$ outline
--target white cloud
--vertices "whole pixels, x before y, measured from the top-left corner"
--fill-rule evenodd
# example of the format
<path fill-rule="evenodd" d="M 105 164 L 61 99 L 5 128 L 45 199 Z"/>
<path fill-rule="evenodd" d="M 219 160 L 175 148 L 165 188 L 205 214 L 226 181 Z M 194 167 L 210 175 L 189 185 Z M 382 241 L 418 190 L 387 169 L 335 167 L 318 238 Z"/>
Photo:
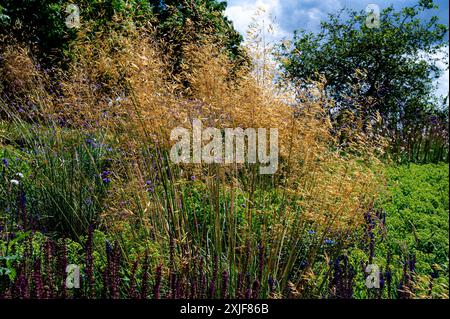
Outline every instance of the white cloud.
<path fill-rule="evenodd" d="M 258 1 L 245 0 L 241 1 L 237 1 L 228 6 L 225 12 L 226 16 L 232 20 L 235 28 L 245 37 L 250 24 L 258 9 L 263 9 L 265 13 L 262 18 L 263 18 L 267 21 L 271 21 L 275 18 L 274 28 L 275 26 L 273 38 L 277 40 L 289 34 L 281 29 L 276 21 L 280 14 L 281 4 L 281 0 L 256 0 Z"/>
<path fill-rule="evenodd" d="M 274 39 L 279 40 L 286 37 L 290 37 L 296 29 L 302 28 L 313 31 L 319 28 L 321 20 L 326 18 L 327 14 L 336 11 L 345 5 L 339 0 L 322 0 L 319 2 L 316 0 L 277 0 L 230 0 L 225 13 L 233 22 L 235 27 L 241 34 L 245 36 L 252 19 L 258 8 L 264 8 L 266 14 L 265 18 L 269 21 L 269 17 L 273 17 L 277 22 L 275 26 L 276 30 L 273 36 Z"/>
<path fill-rule="evenodd" d="M 445 64 L 444 61 L 440 61 L 436 64 L 443 70 L 443 73 L 440 78 L 436 80 L 437 87 L 436 94 L 439 98 L 441 96 L 446 97 L 449 93 L 449 72 L 448 65 Z M 448 63 L 449 62 L 448 57 L 449 56 L 444 53 L 449 53 L 449 46 L 447 46 L 441 51 L 444 51 L 437 54 L 437 57 L 441 59 L 445 59 Z"/>
<path fill-rule="evenodd" d="M 442 72 L 441 76 L 433 81 L 436 87 L 434 95 L 439 98 L 448 96 L 449 90 L 449 71 L 448 67 L 449 61 L 449 46 L 446 46 L 436 53 L 432 55 L 426 54 L 428 53 L 423 53 L 419 54 L 419 58 L 426 61 L 431 60 L 435 60 L 438 67 Z"/>

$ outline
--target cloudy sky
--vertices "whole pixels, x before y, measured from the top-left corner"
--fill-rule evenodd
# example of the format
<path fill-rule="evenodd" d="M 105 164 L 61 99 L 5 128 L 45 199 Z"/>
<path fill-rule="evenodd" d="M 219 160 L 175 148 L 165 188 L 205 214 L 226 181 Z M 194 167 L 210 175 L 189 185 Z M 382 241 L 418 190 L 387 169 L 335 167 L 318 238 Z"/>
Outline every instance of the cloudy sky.
<path fill-rule="evenodd" d="M 235 28 L 244 35 L 253 16 L 258 7 L 264 8 L 267 15 L 271 15 L 276 20 L 276 30 L 274 36 L 276 40 L 290 37 L 294 30 L 303 29 L 310 31 L 315 31 L 319 30 L 321 20 L 326 18 L 328 13 L 335 12 L 344 7 L 359 10 L 364 10 L 368 4 L 377 4 L 382 9 L 392 4 L 397 8 L 414 5 L 419 1 L 415 0 L 310 0 L 228 0 L 228 7 L 226 11 L 227 16 L 233 21 Z M 424 17 L 435 15 L 439 16 L 441 23 L 448 25 L 449 21 L 448 15 L 449 11 L 449 4 L 448 0 L 435 0 L 435 3 L 439 5 L 439 10 L 435 10 L 429 11 Z M 447 69 L 437 83 L 439 87 L 437 94 L 446 96 L 449 89 L 449 72 Z"/>

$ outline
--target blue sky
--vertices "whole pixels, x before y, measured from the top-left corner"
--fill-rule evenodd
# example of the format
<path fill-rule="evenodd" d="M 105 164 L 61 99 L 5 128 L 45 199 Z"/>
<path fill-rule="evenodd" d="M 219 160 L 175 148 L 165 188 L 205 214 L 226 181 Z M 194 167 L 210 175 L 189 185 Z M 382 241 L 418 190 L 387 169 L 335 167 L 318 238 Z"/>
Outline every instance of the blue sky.
<path fill-rule="evenodd" d="M 234 22 L 239 31 L 244 32 L 246 30 L 241 28 L 250 20 L 252 10 L 254 11 L 259 6 L 263 6 L 277 18 L 277 22 L 283 33 L 289 34 L 298 29 L 303 28 L 307 30 L 313 31 L 317 30 L 321 19 L 326 18 L 327 14 L 338 10 L 345 7 L 358 10 L 364 10 L 368 4 L 376 4 L 382 9 L 392 4 L 397 8 L 400 8 L 417 4 L 418 0 L 340 0 L 252 0 L 227 0 L 228 6 L 227 12 Z M 434 0 L 440 6 L 440 10 L 430 10 L 428 15 L 436 15 L 440 17 L 441 22 L 448 25 L 448 21 L 449 4 L 448 0 Z"/>
<path fill-rule="evenodd" d="M 273 38 L 277 40 L 290 37 L 294 30 L 303 29 L 310 31 L 318 31 L 321 19 L 326 19 L 328 13 L 336 12 L 344 7 L 359 10 L 364 10 L 368 4 L 376 4 L 382 9 L 394 3 L 394 8 L 400 8 L 417 4 L 418 0 L 315 0 L 227 0 L 228 6 L 226 14 L 233 22 L 236 29 L 244 35 L 253 16 L 258 7 L 264 8 L 267 14 L 275 18 L 276 24 L 276 30 Z M 436 15 L 440 18 L 440 23 L 449 24 L 449 0 L 435 0 L 434 2 L 440 6 L 439 10 L 430 10 L 424 17 Z M 447 95 L 449 86 L 449 72 L 447 68 L 442 76 L 437 82 L 438 88 L 437 95 Z M 442 62 L 442 68 L 445 68 Z M 448 45 L 446 50 L 448 53 Z"/>

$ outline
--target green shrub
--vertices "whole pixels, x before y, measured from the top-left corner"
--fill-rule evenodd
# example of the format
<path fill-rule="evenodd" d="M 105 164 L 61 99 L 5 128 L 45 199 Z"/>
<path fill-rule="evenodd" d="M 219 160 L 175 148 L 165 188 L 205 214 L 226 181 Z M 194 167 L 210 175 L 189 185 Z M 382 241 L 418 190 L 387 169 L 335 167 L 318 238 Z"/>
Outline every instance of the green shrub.
<path fill-rule="evenodd" d="M 418 165 L 412 164 L 388 169 L 388 180 L 390 192 L 390 200 L 383 206 L 387 212 L 387 222 L 389 235 L 392 239 L 395 249 L 399 250 L 401 245 L 405 245 L 410 250 L 416 250 L 422 254 L 429 267 L 433 263 L 444 265 L 448 264 L 449 248 L 449 196 L 449 169 L 448 164 L 437 164 Z"/>

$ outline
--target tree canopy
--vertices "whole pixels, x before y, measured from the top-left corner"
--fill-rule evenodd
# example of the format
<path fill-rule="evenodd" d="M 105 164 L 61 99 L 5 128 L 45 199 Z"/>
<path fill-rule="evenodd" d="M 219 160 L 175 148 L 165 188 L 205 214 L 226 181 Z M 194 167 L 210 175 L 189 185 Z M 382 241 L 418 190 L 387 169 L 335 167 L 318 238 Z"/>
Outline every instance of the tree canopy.
<path fill-rule="evenodd" d="M 118 15 L 126 16 L 136 24 L 144 24 L 150 22 L 158 31 L 160 39 L 178 46 L 189 40 L 188 23 L 193 21 L 191 35 L 195 33 L 198 37 L 206 33 L 215 37 L 229 52 L 232 58 L 243 58 L 243 51 L 239 48 L 243 38 L 233 27 L 232 23 L 223 15 L 227 3 L 214 0 L 184 0 L 180 1 L 170 0 L 80 0 L 75 3 L 79 7 L 82 26 L 89 25 L 91 32 L 99 29 L 103 26 L 116 27 L 114 17 Z M 68 28 L 65 23 L 67 15 L 66 8 L 73 1 L 63 0 L 0 0 L 0 35 L 12 36 L 15 40 L 31 45 L 37 56 L 50 58 L 53 62 L 55 58 L 59 58 L 68 54 L 69 44 L 76 38 L 77 29 Z"/>
<path fill-rule="evenodd" d="M 441 102 L 435 100 L 434 81 L 441 73 L 438 54 L 442 48 L 449 44 L 445 41 L 449 27 L 439 23 L 437 16 L 424 21 L 420 13 L 436 7 L 432 1 L 422 0 L 417 5 L 397 11 L 391 6 L 381 11 L 379 27 L 373 27 L 365 22 L 369 15 L 365 11 L 343 10 L 329 16 L 328 21 L 322 22 L 320 32 L 314 33 L 302 30 L 295 32 L 291 46 L 285 44 L 281 46 L 281 61 L 286 77 L 295 82 L 299 89 L 307 88 L 309 80 L 318 81 L 324 76 L 326 80 L 325 86 L 327 94 L 336 100 L 336 109 L 332 110 L 332 116 L 340 122 L 347 112 L 357 113 L 368 122 L 379 112 L 383 121 L 383 130 L 397 143 L 399 139 L 404 140 L 418 120 L 426 117 L 436 121 L 436 115 L 445 122 L 443 127 L 448 126 L 448 121 L 442 113 Z M 414 130 L 422 130 L 416 126 Z"/>

